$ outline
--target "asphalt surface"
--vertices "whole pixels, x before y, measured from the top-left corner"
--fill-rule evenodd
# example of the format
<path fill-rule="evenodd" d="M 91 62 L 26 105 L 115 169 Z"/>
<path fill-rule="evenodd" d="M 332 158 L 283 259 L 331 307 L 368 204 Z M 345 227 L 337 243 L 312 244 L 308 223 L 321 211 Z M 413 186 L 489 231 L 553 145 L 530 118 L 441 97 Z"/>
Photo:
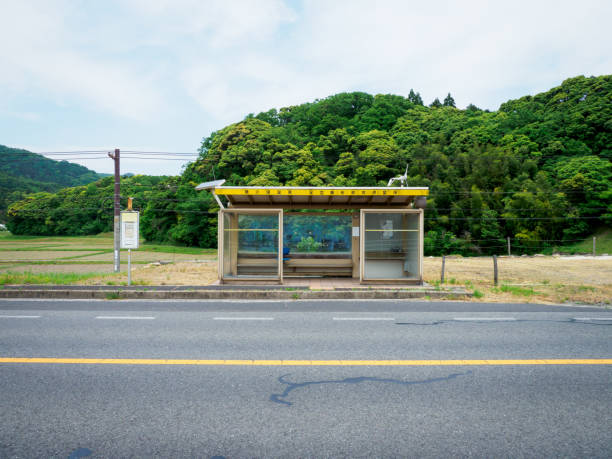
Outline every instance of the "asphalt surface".
<path fill-rule="evenodd" d="M 0 363 L 0 457 L 382 457 L 413 456 L 610 457 L 612 446 L 612 365 L 576 365 L 336 366 L 162 365 L 49 363 Z M 25 357 L 155 359 L 435 360 L 474 359 L 612 359 L 612 311 L 594 308 L 442 302 L 298 302 L 0 301 L 0 357 Z"/>

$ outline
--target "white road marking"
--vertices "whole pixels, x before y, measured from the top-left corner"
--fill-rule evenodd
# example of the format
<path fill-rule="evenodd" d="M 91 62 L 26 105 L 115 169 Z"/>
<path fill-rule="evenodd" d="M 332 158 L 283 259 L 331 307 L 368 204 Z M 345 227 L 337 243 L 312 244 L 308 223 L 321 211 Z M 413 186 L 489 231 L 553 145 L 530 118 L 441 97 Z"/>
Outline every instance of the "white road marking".
<path fill-rule="evenodd" d="M 574 320 L 583 321 L 612 321 L 612 316 L 608 318 L 592 317 L 593 318 L 585 317 L 579 317 L 573 318 Z"/>
<path fill-rule="evenodd" d="M 452 320 L 457 321 L 515 321 L 518 319 L 511 317 L 462 317 L 460 318 L 455 318 Z"/>
<path fill-rule="evenodd" d="M 153 320 L 156 318 L 152 316 L 96 316 L 95 319 L 110 320 Z"/>
<path fill-rule="evenodd" d="M 228 321 L 234 320 L 245 321 L 270 321 L 275 319 L 272 317 L 214 317 L 213 320 Z"/>
<path fill-rule="evenodd" d="M 342 321 L 394 321 L 395 319 L 396 318 L 382 317 L 333 317 L 333 320 Z"/>
<path fill-rule="evenodd" d="M 36 316 L 32 315 L 0 315 L 0 318 L 5 318 L 24 319 L 36 319 L 42 317 L 37 315 Z"/>

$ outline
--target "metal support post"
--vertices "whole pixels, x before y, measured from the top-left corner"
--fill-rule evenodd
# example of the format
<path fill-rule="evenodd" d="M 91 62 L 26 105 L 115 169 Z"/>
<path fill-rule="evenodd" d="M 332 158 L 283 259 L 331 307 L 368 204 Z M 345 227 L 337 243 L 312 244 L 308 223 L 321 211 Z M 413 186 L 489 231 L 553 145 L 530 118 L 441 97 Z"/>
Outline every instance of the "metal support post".
<path fill-rule="evenodd" d="M 128 249 L 128 286 L 131 286 L 131 249 Z"/>
<path fill-rule="evenodd" d="M 441 277 L 441 281 L 442 285 L 444 283 L 445 269 L 445 256 L 443 256 L 442 259 Z"/>
<path fill-rule="evenodd" d="M 593 256 L 596 256 L 596 237 L 593 237 Z"/>
<path fill-rule="evenodd" d="M 508 256 L 511 256 L 511 246 L 510 237 L 507 237 L 507 246 Z"/>

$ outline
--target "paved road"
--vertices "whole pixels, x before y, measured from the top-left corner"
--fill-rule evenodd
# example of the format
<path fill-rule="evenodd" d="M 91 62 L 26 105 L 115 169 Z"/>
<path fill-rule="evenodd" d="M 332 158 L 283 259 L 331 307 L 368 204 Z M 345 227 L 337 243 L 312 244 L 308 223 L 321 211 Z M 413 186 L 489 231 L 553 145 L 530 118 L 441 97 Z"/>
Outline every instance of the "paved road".
<path fill-rule="evenodd" d="M 0 363 L 0 457 L 201 457 L 486 456 L 571 456 L 609 457 L 612 450 L 612 365 L 542 365 L 532 359 L 612 359 L 612 312 L 596 308 L 413 302 L 300 302 L 0 301 L 0 358 L 127 359 L 117 363 L 17 363 Z M 529 364 L 491 365 L 481 360 L 520 359 Z M 339 365 L 345 361 L 382 360 L 383 365 Z M 191 364 L 169 365 L 158 359 L 191 359 Z M 229 365 L 210 364 L 209 359 L 247 360 Z M 302 365 L 272 365 L 272 360 L 301 360 Z M 406 360 L 426 361 L 427 367 L 400 363 Z M 439 360 L 465 360 L 445 366 Z"/>

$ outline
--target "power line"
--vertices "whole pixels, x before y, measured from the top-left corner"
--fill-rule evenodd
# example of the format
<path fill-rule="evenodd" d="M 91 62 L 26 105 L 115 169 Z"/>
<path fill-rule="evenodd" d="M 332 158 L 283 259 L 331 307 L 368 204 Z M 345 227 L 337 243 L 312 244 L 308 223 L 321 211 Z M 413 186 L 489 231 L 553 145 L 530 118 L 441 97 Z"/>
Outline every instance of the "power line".
<path fill-rule="evenodd" d="M 172 151 L 150 151 L 128 150 L 121 150 L 122 153 L 138 154 L 149 155 L 160 155 L 193 156 L 199 156 L 199 153 L 191 153 Z"/>
<path fill-rule="evenodd" d="M 584 193 L 586 192 L 586 190 L 576 191 L 567 190 L 569 191 L 552 190 L 549 191 L 545 190 L 541 190 L 533 191 L 529 190 L 509 191 L 490 191 L 485 190 L 479 191 L 449 191 L 447 192 L 439 190 L 434 192 L 430 193 L 428 197 L 442 196 L 447 195 L 458 195 L 462 194 L 464 195 L 487 194 L 509 194 L 526 193 L 530 193 L 535 195 L 542 194 L 555 194 L 559 193 L 563 194 Z"/>
<path fill-rule="evenodd" d="M 498 211 L 495 209 L 482 209 L 460 208 L 437 208 L 433 207 L 428 211 L 461 211 L 484 212 L 488 210 L 493 211 Z M 500 209 L 501 211 L 506 212 L 529 211 L 539 211 L 544 212 L 550 209 L 527 208 L 523 208 L 517 209 L 511 208 L 513 209 Z M 589 207 L 588 210 L 605 210 L 612 209 L 611 207 Z"/>
<path fill-rule="evenodd" d="M 61 151 L 39 151 L 41 152 L 22 150 L 24 151 L 11 151 L 10 154 L 14 153 L 19 154 L 24 154 L 47 155 L 71 155 L 85 153 L 106 153 L 111 150 L 83 150 Z"/>
<path fill-rule="evenodd" d="M 476 220 L 485 220 L 508 221 L 518 220 L 525 221 L 550 221 L 573 220 L 583 220 L 606 219 L 611 217 L 603 216 L 561 216 L 557 217 L 495 217 L 479 218 Z M 111 209 L 104 207 L 81 207 L 76 209 L 68 208 L 61 208 L 45 210 L 43 209 L 28 209 L 12 210 L 15 212 L 24 214 L 28 213 L 35 214 L 48 214 L 52 212 L 65 212 L 69 211 L 78 213 L 83 210 L 99 210 L 103 211 Z M 156 212 L 190 213 L 199 214 L 218 215 L 212 212 L 196 210 L 182 209 L 154 208 L 149 207 L 145 210 Z M 471 217 L 449 217 L 448 220 L 454 221 L 469 220 L 474 219 Z M 426 217 L 425 220 L 437 220 L 437 217 Z M 192 202 L 185 201 L 186 204 Z"/>
<path fill-rule="evenodd" d="M 539 220 L 557 220 L 578 219 L 576 220 L 598 219 L 611 218 L 604 216 L 562 216 L 558 217 L 485 217 L 480 217 L 475 220 Z M 475 217 L 449 217 L 448 220 L 458 221 L 459 220 L 471 220 Z M 437 220 L 437 217 L 425 217 L 425 220 Z"/>
<path fill-rule="evenodd" d="M 122 155 L 122 159 L 126 158 L 133 159 L 143 159 L 156 160 L 177 161 L 190 161 L 190 159 L 188 158 L 169 158 L 153 157 L 133 156 L 124 155 L 123 157 Z"/>

